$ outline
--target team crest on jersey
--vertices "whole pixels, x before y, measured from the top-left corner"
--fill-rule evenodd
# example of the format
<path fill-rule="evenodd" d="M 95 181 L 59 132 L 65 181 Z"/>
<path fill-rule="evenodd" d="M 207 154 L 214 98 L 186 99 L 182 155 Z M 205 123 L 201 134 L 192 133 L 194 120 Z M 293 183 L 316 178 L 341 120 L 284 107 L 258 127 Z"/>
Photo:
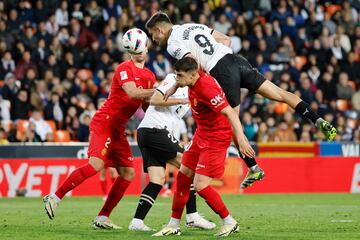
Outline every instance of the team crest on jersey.
<path fill-rule="evenodd" d="M 101 155 L 104 156 L 106 155 L 107 151 L 106 147 L 105 149 L 104 147 L 101 151 Z"/>
<path fill-rule="evenodd" d="M 128 76 L 126 71 L 122 71 L 121 70 L 120 75 L 121 80 L 124 80 L 128 79 Z"/>

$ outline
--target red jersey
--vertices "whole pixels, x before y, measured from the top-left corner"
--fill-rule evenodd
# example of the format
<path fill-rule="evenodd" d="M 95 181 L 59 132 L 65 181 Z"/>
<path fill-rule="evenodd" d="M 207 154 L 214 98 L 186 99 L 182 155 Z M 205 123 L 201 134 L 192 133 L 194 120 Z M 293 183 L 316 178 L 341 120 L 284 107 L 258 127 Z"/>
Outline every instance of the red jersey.
<path fill-rule="evenodd" d="M 199 70 L 200 77 L 193 87 L 189 87 L 189 99 L 191 106 L 192 114 L 197 125 L 196 135 L 204 141 L 214 145 L 228 145 L 231 139 L 232 133 L 232 129 L 229 121 L 227 117 L 220 113 L 221 110 L 229 105 L 222 89 L 215 79 L 209 75 Z"/>
<path fill-rule="evenodd" d="M 155 75 L 149 69 L 145 68 L 137 68 L 132 60 L 128 60 L 118 65 L 114 74 L 109 95 L 106 101 L 101 109 L 99 109 L 98 113 L 104 113 L 109 115 L 113 117 L 118 120 L 117 124 L 120 124 L 120 126 L 124 126 L 129 119 L 136 111 L 140 106 L 143 100 L 139 99 L 133 99 L 129 97 L 122 87 L 123 84 L 129 82 L 134 82 L 137 88 L 148 89 L 152 89 L 155 82 Z"/>

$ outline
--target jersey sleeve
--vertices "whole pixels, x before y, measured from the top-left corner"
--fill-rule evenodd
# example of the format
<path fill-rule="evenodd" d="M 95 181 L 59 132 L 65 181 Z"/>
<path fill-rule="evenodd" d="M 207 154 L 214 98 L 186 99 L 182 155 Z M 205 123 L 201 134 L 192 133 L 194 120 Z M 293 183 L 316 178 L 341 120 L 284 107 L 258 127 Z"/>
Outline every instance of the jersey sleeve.
<path fill-rule="evenodd" d="M 168 43 L 167 50 L 168 53 L 173 57 L 178 60 L 184 57 L 187 54 L 192 52 L 179 40 L 175 39 L 170 39 Z"/>
<path fill-rule="evenodd" d="M 160 84 L 157 88 L 157 92 L 158 90 L 160 93 L 164 95 L 166 92 L 168 90 L 174 85 L 176 81 L 175 78 L 175 74 L 168 74 L 165 78 Z"/>
<path fill-rule="evenodd" d="M 225 94 L 220 86 L 213 77 L 208 77 L 207 82 L 206 88 L 203 87 L 203 89 L 207 89 L 205 91 L 201 91 L 201 93 L 202 101 L 215 112 L 219 112 L 226 107 L 230 105 L 229 104 L 226 98 Z"/>
<path fill-rule="evenodd" d="M 126 66 L 119 66 L 116 71 L 114 76 L 114 80 L 118 82 L 119 86 L 121 86 L 125 83 L 130 82 L 135 82 L 134 76 L 132 71 L 131 68 L 125 65 Z"/>

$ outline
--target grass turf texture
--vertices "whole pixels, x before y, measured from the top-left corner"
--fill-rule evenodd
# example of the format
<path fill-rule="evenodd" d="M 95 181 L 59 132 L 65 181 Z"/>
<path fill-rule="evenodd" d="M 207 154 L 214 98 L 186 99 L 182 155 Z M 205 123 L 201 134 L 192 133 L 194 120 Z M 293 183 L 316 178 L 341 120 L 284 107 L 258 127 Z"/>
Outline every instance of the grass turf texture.
<path fill-rule="evenodd" d="M 278 239 L 360 239 L 360 195 L 354 194 L 315 194 L 269 195 L 224 195 L 223 198 L 228 206 L 231 213 L 240 222 L 240 233 L 232 235 L 230 239 Z M 135 211 L 137 205 L 138 197 L 132 196 L 123 199 L 111 215 L 111 219 L 117 224 L 124 228 L 120 230 L 92 230 L 91 223 L 103 203 L 100 197 L 79 197 L 65 198 L 58 209 L 54 220 L 49 220 L 44 210 L 44 206 L 41 198 L 22 198 L 0 199 L 0 240 L 11 239 L 66 239 L 70 240 L 81 239 L 154 239 L 149 233 L 127 231 L 127 227 Z M 215 230 L 207 231 L 186 229 L 183 216 L 181 239 L 211 239 L 216 232 L 220 224 L 220 220 L 208 207 L 200 197 L 197 199 L 199 212 L 215 222 L 218 226 Z M 160 196 L 145 221 L 149 226 L 158 230 L 169 221 L 171 209 L 171 199 L 165 199 Z M 166 237 L 172 239 L 176 237 Z"/>

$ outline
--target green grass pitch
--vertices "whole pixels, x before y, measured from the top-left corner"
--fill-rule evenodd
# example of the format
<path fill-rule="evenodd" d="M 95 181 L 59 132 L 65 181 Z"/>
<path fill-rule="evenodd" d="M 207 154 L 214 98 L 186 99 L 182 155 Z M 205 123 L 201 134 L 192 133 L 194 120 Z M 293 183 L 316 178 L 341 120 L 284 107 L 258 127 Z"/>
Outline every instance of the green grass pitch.
<path fill-rule="evenodd" d="M 228 238 L 246 240 L 267 239 L 292 239 L 319 239 L 360 239 L 360 195 L 353 194 L 264 194 L 262 195 L 224 195 L 223 197 L 231 213 L 240 222 L 240 232 Z M 42 199 L 38 198 L 22 198 L 0 199 L 0 240 L 29 239 L 64 239 L 68 240 L 85 239 L 132 239 L 154 239 L 149 233 L 129 232 L 127 227 L 135 211 L 137 205 L 138 197 L 132 196 L 123 199 L 111 215 L 111 219 L 117 224 L 123 227 L 123 229 L 110 231 L 104 230 L 92 230 L 91 222 L 103 203 L 99 197 L 79 197 L 65 198 L 58 209 L 54 220 L 49 220 L 44 210 Z M 158 230 L 168 222 L 171 210 L 171 199 L 165 199 L 160 196 L 145 221 L 148 225 Z M 213 235 L 218 229 L 210 231 L 192 230 L 186 228 L 183 219 L 182 226 L 182 237 L 167 237 L 171 239 L 175 238 L 186 239 L 214 239 Z M 221 220 L 208 207 L 200 197 L 197 199 L 199 212 L 219 225 Z"/>

